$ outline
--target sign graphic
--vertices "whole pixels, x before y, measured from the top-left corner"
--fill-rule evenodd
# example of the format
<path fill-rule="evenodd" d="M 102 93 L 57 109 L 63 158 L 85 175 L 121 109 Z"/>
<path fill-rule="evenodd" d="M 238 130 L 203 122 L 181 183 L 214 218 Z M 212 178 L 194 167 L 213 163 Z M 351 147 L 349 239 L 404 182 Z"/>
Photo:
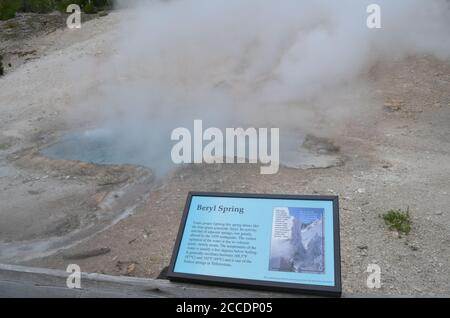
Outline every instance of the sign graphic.
<path fill-rule="evenodd" d="M 212 193 L 189 193 L 168 274 L 171 280 L 183 281 L 295 292 L 305 292 L 337 296 L 341 294 L 340 252 L 339 239 L 338 198 L 333 196 L 296 196 Z"/>

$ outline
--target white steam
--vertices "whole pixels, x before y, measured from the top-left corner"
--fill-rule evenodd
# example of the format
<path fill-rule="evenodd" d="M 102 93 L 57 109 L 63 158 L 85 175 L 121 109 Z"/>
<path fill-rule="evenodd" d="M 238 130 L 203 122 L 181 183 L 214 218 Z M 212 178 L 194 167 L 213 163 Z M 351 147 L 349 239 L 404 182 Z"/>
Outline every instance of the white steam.
<path fill-rule="evenodd" d="M 108 72 L 109 80 L 103 83 L 99 94 L 90 102 L 104 106 L 104 123 L 115 130 L 120 137 L 117 142 L 119 152 L 134 149 L 136 156 L 148 157 L 158 169 L 170 162 L 170 131 L 179 126 L 192 127 L 193 119 L 203 119 L 206 125 L 221 127 L 255 126 L 308 129 L 315 120 L 315 105 L 322 105 L 319 111 L 349 114 L 357 109 L 347 109 L 339 103 L 339 92 L 343 88 L 348 92 L 356 91 L 371 66 L 380 61 L 412 55 L 429 54 L 441 59 L 450 59 L 450 6 L 448 0 L 380 0 L 376 1 L 334 0 L 174 0 L 170 1 L 137 1 L 130 18 L 123 24 L 122 39 L 117 44 L 117 52 L 104 66 L 103 72 Z M 374 1 L 381 6 L 382 29 L 374 30 L 366 27 L 367 6 Z M 331 116 L 330 121 L 338 119 L 343 122 L 339 116 Z"/>

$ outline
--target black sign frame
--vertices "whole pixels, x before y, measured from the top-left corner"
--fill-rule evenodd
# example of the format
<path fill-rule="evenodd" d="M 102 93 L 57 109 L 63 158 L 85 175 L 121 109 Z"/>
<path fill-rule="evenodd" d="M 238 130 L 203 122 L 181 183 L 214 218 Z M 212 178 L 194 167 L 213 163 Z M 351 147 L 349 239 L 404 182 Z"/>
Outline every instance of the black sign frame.
<path fill-rule="evenodd" d="M 339 206 L 339 200 L 338 196 L 302 195 L 257 194 L 237 193 L 203 192 L 189 192 L 187 198 L 181 222 L 168 269 L 167 276 L 170 281 L 178 282 L 195 283 L 207 285 L 213 285 L 225 287 L 245 288 L 250 289 L 298 293 L 326 296 L 340 297 L 342 293 L 341 268 L 340 237 Z M 175 272 L 175 266 L 184 232 L 187 219 L 189 212 L 192 198 L 196 196 L 205 197 L 221 197 L 242 198 L 265 199 L 304 200 L 333 201 L 333 207 L 334 266 L 335 280 L 335 286 L 313 285 L 279 282 L 265 281 L 249 279 L 222 277 L 205 275 L 191 274 Z"/>

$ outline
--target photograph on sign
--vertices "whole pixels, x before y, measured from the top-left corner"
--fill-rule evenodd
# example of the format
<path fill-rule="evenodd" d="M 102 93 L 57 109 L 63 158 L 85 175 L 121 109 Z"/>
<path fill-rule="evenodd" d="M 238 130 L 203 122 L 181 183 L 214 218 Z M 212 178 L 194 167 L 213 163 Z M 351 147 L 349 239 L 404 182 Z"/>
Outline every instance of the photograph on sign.
<path fill-rule="evenodd" d="M 340 295 L 341 290 L 339 236 L 338 197 L 265 195 L 248 194 L 200 193 L 189 193 L 168 274 L 169 279 L 210 284 L 231 285 L 242 287 L 315 293 L 333 295 Z"/>
<path fill-rule="evenodd" d="M 280 208 L 274 208 L 273 212 L 272 235 L 269 270 L 274 271 L 279 271 L 303 273 L 325 273 L 324 254 L 324 244 L 325 242 L 323 224 L 323 217 L 324 209 L 320 208 L 305 208 L 299 207 L 295 208 L 284 207 Z"/>

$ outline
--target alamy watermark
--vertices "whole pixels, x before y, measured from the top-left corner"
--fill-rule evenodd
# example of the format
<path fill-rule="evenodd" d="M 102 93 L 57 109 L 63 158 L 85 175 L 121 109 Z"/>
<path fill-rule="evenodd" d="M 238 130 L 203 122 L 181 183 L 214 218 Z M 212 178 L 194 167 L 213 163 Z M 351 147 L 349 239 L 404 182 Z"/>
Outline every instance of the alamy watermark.
<path fill-rule="evenodd" d="M 379 265 L 375 264 L 369 264 L 366 270 L 367 273 L 370 273 L 366 281 L 366 284 L 367 288 L 372 289 L 380 289 L 381 287 L 381 268 Z"/>
<path fill-rule="evenodd" d="M 192 163 L 199 164 L 240 163 L 261 164 L 260 174 L 276 174 L 279 170 L 279 128 L 271 128 L 269 133 L 269 128 L 249 128 L 244 130 L 243 128 L 226 128 L 224 133 L 220 128 L 210 127 L 203 131 L 203 124 L 202 120 L 194 120 L 193 134 L 188 128 L 180 127 L 173 130 L 171 136 L 171 141 L 178 141 L 173 147 L 171 153 L 172 161 L 176 164 L 188 164 Z"/>
<path fill-rule="evenodd" d="M 367 6 L 366 11 L 368 15 L 366 22 L 367 27 L 370 29 L 379 29 L 382 27 L 381 22 L 381 6 L 375 3 Z M 71 4 L 66 8 L 66 12 L 70 14 L 66 21 L 67 27 L 70 29 L 81 29 L 81 7 L 77 4 Z"/>
<path fill-rule="evenodd" d="M 66 24 L 69 29 L 80 29 L 81 27 L 81 9 L 79 5 L 75 4 L 71 4 L 67 7 L 66 11 L 67 13 L 71 13 L 68 17 L 66 21 Z"/>
<path fill-rule="evenodd" d="M 366 11 L 369 15 L 366 20 L 366 24 L 369 29 L 379 29 L 382 27 L 381 22 L 381 9 L 380 5 L 376 4 L 371 4 L 367 7 Z"/>
<path fill-rule="evenodd" d="M 66 272 L 70 274 L 67 278 L 66 282 L 67 288 L 72 289 L 81 289 L 81 269 L 79 265 L 75 264 L 71 264 L 67 267 Z"/>

